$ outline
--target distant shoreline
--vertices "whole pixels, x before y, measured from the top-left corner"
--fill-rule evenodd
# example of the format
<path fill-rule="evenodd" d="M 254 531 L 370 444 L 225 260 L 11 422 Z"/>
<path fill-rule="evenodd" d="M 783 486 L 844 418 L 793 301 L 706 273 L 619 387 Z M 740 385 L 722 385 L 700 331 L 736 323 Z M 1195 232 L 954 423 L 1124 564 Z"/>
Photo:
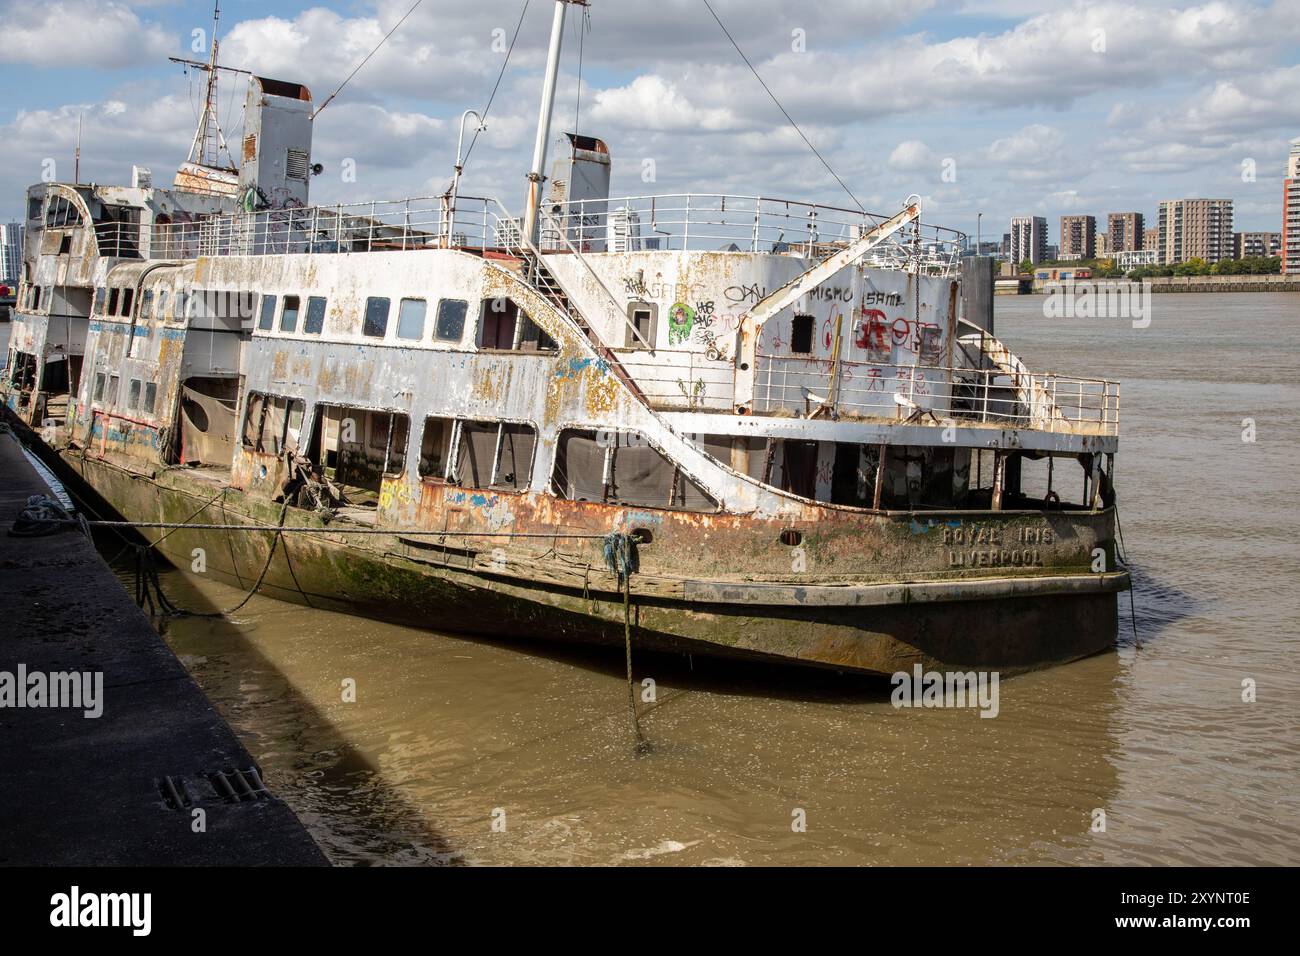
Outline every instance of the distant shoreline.
<path fill-rule="evenodd" d="M 1094 279 L 1059 281 L 1035 280 L 1021 280 L 1019 288 L 1013 289 L 1011 279 L 995 279 L 995 295 L 1043 295 L 1055 287 L 1072 288 L 1077 291 L 1087 288 L 1092 290 L 1118 288 L 1140 285 L 1148 286 L 1151 293 L 1195 292 L 1215 293 L 1236 292 L 1300 292 L 1300 275 L 1256 275 L 1252 276 L 1211 276 L 1157 277 L 1140 280 L 1116 279 Z"/>

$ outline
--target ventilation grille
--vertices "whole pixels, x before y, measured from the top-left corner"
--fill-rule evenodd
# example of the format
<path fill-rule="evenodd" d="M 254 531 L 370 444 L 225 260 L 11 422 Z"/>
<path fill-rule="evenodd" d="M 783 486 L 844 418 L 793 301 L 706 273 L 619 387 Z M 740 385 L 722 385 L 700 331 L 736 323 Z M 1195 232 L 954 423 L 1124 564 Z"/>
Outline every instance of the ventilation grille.
<path fill-rule="evenodd" d="M 286 163 L 286 178 L 305 181 L 308 177 L 309 155 L 305 150 L 288 149 Z"/>

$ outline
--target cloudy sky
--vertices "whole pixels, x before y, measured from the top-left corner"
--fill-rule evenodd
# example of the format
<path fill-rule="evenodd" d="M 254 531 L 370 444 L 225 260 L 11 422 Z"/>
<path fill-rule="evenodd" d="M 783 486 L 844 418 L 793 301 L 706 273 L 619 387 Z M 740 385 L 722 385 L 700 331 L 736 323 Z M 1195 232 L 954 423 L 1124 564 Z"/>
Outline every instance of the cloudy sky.
<path fill-rule="evenodd" d="M 1300 137 L 1300 0 L 1100 3 L 1012 0 L 711 0 L 712 5 L 778 98 L 866 208 L 892 213 L 911 192 L 923 196 L 926 220 L 971 232 L 981 211 L 985 238 L 1001 236 L 1013 214 L 1046 215 L 1054 242 L 1061 214 L 1139 210 L 1152 219 L 1159 199 L 1199 196 L 1235 199 L 1238 229 L 1280 229 L 1281 175 L 1290 140 Z M 699 0 L 592 0 L 579 80 L 580 16 L 570 10 L 555 125 L 605 138 L 613 153 L 615 195 L 696 190 L 853 203 L 782 116 Z M 4 35 L 0 48 L 0 218 L 17 218 L 23 190 L 52 158 L 58 179 L 71 179 L 77 115 L 84 116 L 82 179 L 127 183 L 133 162 L 153 168 L 156 182 L 167 182 L 193 136 L 201 85 L 166 57 L 194 56 L 194 30 L 211 31 L 210 2 L 75 0 L 0 0 Z M 486 103 L 525 0 L 426 0 L 316 120 L 314 156 L 327 170 L 313 181 L 313 198 L 332 203 L 435 194 L 447 187 L 460 111 Z M 408 9 L 414 0 L 315 3 L 287 0 L 222 0 L 221 62 L 264 75 L 305 82 L 322 102 Z M 531 0 L 509 65 L 461 189 L 520 206 L 530 154 L 553 2 Z M 220 112 L 230 142 L 239 139 L 243 81 L 224 81 Z M 346 158 L 357 165 L 355 183 L 339 175 Z M 654 159 L 655 183 L 642 182 L 645 159 Z"/>

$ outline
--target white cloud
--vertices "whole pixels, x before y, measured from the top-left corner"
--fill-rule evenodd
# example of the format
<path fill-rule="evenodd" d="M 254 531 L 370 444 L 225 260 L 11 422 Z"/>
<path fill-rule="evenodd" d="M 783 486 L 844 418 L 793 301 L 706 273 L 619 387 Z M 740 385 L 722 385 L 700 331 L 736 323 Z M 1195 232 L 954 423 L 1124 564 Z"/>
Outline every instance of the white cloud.
<path fill-rule="evenodd" d="M 128 6 L 108 0 L 62 0 L 42 5 L 21 3 L 14 1 L 0 6 L 0 20 L 4 23 L 3 42 L 0 46 L 0 63 L 22 63 L 40 67 L 120 69 L 139 66 L 142 62 L 159 61 L 178 50 L 176 37 L 168 35 L 158 24 L 142 22 Z"/>

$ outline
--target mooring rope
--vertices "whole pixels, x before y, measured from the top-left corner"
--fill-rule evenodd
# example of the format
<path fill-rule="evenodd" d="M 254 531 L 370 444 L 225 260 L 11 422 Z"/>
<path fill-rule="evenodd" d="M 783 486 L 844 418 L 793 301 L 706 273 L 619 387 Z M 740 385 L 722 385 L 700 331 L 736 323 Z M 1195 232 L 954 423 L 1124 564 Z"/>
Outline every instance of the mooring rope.
<path fill-rule="evenodd" d="M 1113 506 L 1115 511 L 1116 523 L 1121 554 L 1120 558 L 1126 569 L 1130 569 L 1130 586 L 1128 590 L 1130 601 L 1130 618 L 1136 649 L 1141 650 L 1141 643 L 1138 631 L 1134 595 L 1135 585 L 1132 579 L 1132 567 L 1130 563 L 1126 546 L 1123 537 L 1117 497 Z"/>
<path fill-rule="evenodd" d="M 630 720 L 637 743 L 638 750 L 643 750 L 647 744 L 639 726 L 639 718 L 636 705 L 632 661 L 630 594 L 631 586 L 631 575 L 639 570 L 639 556 L 637 548 L 637 538 L 632 534 L 615 531 L 604 536 L 604 559 L 609 570 L 615 574 L 622 585 L 624 609 L 624 625 L 626 676 Z"/>

